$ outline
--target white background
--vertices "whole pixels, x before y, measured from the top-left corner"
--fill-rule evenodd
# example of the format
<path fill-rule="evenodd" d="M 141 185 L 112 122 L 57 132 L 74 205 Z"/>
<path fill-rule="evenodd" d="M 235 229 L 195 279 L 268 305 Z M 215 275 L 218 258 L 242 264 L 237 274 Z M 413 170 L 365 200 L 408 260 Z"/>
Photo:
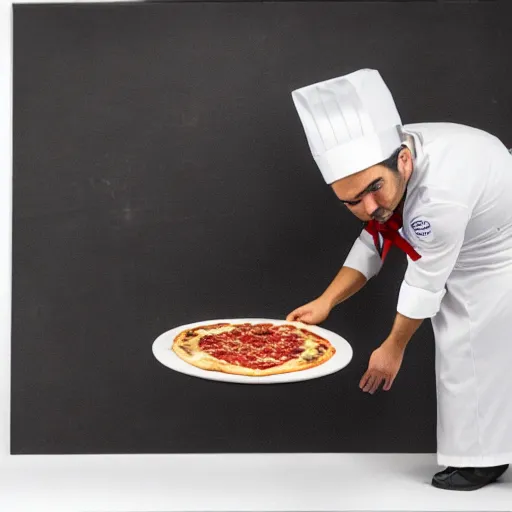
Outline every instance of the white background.
<path fill-rule="evenodd" d="M 512 469 L 507 474 L 502 482 L 474 492 L 462 493 L 438 490 L 430 486 L 431 475 L 439 469 L 434 454 L 313 454 L 165 455 L 9 456 L 11 265 L 12 113 L 11 96 L 12 63 L 11 54 L 12 30 L 11 2 L 0 0 L 0 163 L 0 483 L 0 512 L 33 511 L 141 511 L 272 510 L 276 511 L 387 510 L 458 510 L 463 511 L 512 510 Z M 35 1 L 18 3 L 46 3 Z"/>

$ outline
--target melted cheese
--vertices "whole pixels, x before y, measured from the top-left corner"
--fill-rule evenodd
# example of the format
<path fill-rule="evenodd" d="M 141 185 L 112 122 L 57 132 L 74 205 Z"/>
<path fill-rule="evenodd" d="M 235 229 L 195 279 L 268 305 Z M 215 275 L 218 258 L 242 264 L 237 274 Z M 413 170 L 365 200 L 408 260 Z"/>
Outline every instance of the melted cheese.
<path fill-rule="evenodd" d="M 308 349 L 315 348 L 316 350 L 317 343 L 310 340 L 306 340 L 304 344 L 304 348 Z"/>
<path fill-rule="evenodd" d="M 318 350 L 317 352 L 316 348 L 309 348 L 302 352 L 301 357 L 302 359 L 309 360 L 313 359 L 319 355 Z"/>
<path fill-rule="evenodd" d="M 215 329 L 198 329 L 195 333 L 202 334 L 219 334 L 233 329 L 232 328 L 231 326 L 223 326 Z"/>

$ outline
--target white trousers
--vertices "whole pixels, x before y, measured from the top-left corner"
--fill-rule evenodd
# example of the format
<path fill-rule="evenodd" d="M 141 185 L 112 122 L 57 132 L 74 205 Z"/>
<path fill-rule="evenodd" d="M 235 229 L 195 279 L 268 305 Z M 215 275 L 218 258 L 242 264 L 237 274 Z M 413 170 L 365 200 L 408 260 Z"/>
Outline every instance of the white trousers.
<path fill-rule="evenodd" d="M 432 319 L 436 348 L 437 418 L 437 458 L 440 465 L 460 467 L 474 467 L 493 466 L 512 463 L 512 264 L 505 264 L 491 268 L 455 269 L 450 276 L 439 313 Z"/>

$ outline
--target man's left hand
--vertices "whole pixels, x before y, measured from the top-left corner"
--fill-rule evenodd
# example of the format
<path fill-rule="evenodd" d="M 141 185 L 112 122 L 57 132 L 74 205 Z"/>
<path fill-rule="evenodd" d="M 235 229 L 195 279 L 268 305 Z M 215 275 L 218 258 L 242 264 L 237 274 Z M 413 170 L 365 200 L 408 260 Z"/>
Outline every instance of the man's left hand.
<path fill-rule="evenodd" d="M 388 339 L 382 345 L 373 352 L 370 358 L 368 368 L 361 380 L 359 386 L 363 391 L 372 394 L 378 389 L 382 382 L 384 382 L 383 390 L 388 391 L 391 387 L 400 368 L 403 358 L 404 350 Z"/>

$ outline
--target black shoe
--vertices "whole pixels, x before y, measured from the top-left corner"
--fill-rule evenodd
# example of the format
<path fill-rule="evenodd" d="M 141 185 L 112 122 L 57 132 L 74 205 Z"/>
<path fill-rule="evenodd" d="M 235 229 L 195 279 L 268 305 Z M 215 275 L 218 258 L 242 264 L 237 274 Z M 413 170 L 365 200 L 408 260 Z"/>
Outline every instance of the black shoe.
<path fill-rule="evenodd" d="M 508 469 L 509 465 L 504 465 L 489 467 L 466 467 L 458 468 L 449 466 L 444 470 L 435 474 L 432 480 L 432 485 L 437 488 L 449 490 L 457 490 L 466 491 L 479 489 L 495 481 Z"/>

